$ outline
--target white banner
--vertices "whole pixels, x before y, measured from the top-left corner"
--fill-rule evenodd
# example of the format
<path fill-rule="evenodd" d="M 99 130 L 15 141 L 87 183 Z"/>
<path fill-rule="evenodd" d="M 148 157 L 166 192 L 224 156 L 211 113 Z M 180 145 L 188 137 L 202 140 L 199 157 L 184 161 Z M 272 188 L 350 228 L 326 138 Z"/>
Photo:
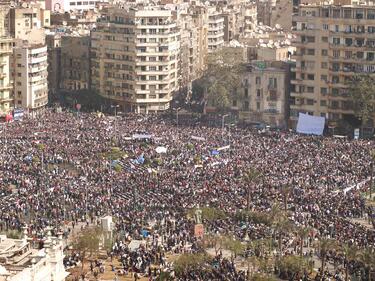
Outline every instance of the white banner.
<path fill-rule="evenodd" d="M 325 117 L 313 116 L 307 114 L 299 113 L 299 117 L 296 130 L 298 133 L 307 134 L 322 135 L 323 133 L 324 128 L 325 124 Z"/>

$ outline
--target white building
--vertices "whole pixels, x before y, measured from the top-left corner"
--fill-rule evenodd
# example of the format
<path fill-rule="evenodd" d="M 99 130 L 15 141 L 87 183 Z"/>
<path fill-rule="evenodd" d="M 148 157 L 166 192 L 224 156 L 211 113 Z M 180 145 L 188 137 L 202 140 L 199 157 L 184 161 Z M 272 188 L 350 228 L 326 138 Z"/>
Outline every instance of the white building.
<path fill-rule="evenodd" d="M 46 0 L 46 9 L 51 11 L 54 12 L 59 12 L 80 11 L 86 11 L 95 9 L 97 4 L 98 3 L 109 2 L 105 0 Z"/>
<path fill-rule="evenodd" d="M 12 80 L 10 76 L 10 60 L 13 49 L 13 45 L 14 43 L 12 38 L 0 38 L 0 116 L 4 116 L 9 113 L 13 106 L 12 92 L 12 83 L 11 85 Z"/>
<path fill-rule="evenodd" d="M 4 235 L 0 235 L 0 281 L 64 281 L 69 274 L 65 269 L 63 263 L 64 256 L 63 253 L 63 241 L 62 236 L 55 238 L 50 236 L 50 231 L 44 243 L 44 248 L 39 250 L 32 248 L 30 243 L 29 243 L 26 235 L 24 235 L 23 239 L 12 239 L 8 238 Z"/>
<path fill-rule="evenodd" d="M 101 95 L 109 99 L 114 103 L 120 105 L 124 111 L 129 111 L 141 113 L 148 113 L 167 110 L 174 94 L 178 89 L 178 63 L 180 51 L 180 34 L 172 17 L 172 12 L 158 7 L 151 7 L 139 10 L 133 8 L 125 9 L 114 7 L 109 9 L 108 13 L 97 25 L 96 31 L 92 32 L 92 87 Z"/>
<path fill-rule="evenodd" d="M 224 44 L 224 17 L 217 11 L 215 7 L 210 7 L 208 11 L 209 12 L 208 27 L 208 52 L 213 52 L 222 48 Z"/>
<path fill-rule="evenodd" d="M 28 109 L 31 111 L 36 111 L 47 105 L 48 101 L 47 63 L 47 45 L 22 45 L 24 46 L 14 48 L 14 92 L 15 108 L 21 108 Z"/>

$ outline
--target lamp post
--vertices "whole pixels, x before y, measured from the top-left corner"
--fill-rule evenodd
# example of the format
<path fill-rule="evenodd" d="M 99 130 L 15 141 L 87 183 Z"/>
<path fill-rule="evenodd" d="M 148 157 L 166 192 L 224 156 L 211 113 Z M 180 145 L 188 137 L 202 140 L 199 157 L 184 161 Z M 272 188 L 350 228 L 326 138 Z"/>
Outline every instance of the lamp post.
<path fill-rule="evenodd" d="M 182 109 L 180 107 L 176 109 L 174 109 L 176 112 L 176 125 L 178 128 L 179 122 L 179 111 Z"/>
<path fill-rule="evenodd" d="M 225 117 L 228 117 L 229 115 L 230 114 L 226 114 L 222 116 L 222 141 L 224 138 L 224 129 L 225 121 Z"/>
<path fill-rule="evenodd" d="M 115 115 L 114 130 L 114 136 L 116 140 L 117 138 L 117 108 L 119 108 L 119 105 L 111 105 L 111 108 L 115 108 Z"/>

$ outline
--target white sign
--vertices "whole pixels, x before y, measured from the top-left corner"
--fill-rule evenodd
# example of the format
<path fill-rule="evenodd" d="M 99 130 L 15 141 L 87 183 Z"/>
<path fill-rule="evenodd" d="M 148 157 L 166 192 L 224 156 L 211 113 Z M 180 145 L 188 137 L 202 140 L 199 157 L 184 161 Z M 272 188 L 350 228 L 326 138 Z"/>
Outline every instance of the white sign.
<path fill-rule="evenodd" d="M 307 134 L 322 135 L 323 133 L 324 128 L 325 124 L 325 119 L 324 117 L 314 116 L 308 115 L 310 114 L 299 113 L 299 117 L 296 130 L 298 133 Z"/>

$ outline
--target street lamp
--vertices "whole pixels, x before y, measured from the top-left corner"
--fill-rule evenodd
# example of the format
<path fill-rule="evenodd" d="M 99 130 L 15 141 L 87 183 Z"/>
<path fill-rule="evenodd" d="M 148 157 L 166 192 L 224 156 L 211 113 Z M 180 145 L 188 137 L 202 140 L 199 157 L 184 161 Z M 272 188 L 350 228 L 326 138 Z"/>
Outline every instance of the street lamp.
<path fill-rule="evenodd" d="M 178 128 L 179 122 L 179 112 L 181 109 L 181 107 L 178 108 L 173 110 L 176 111 L 176 125 Z"/>
<path fill-rule="evenodd" d="M 222 116 L 222 141 L 224 138 L 224 129 L 225 121 L 225 117 L 228 117 L 229 115 L 230 114 L 226 114 Z"/>
<path fill-rule="evenodd" d="M 115 108 L 115 115 L 114 130 L 114 135 L 116 139 L 117 131 L 117 108 L 121 107 L 118 105 L 111 105 L 111 108 Z"/>

